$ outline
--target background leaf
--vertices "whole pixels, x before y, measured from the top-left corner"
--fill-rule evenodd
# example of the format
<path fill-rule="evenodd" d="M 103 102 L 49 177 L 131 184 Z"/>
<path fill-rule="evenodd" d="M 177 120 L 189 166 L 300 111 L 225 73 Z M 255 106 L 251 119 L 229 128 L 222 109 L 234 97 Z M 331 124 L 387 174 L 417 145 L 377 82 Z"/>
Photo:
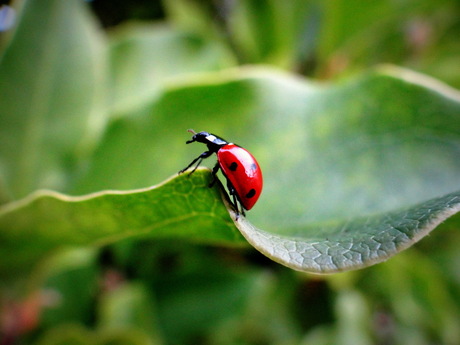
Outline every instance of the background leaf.
<path fill-rule="evenodd" d="M 161 338 L 159 334 L 159 330 L 153 326 L 157 323 L 155 309 L 152 302 L 153 299 L 146 287 L 139 283 L 135 284 L 122 284 L 119 288 L 109 289 L 103 296 L 100 304 L 99 313 L 99 328 L 108 333 L 111 331 L 129 330 L 141 330 L 148 334 L 154 343 L 161 343 Z"/>
<path fill-rule="evenodd" d="M 163 85 L 169 79 L 199 72 L 216 70 L 232 66 L 233 59 L 229 52 L 221 45 L 214 41 L 204 39 L 203 37 L 169 27 L 165 25 L 150 25 L 138 23 L 133 23 L 125 25 L 110 33 L 109 40 L 110 79 L 112 106 L 112 112 L 120 114 L 135 110 L 146 103 L 151 102 L 153 95 L 160 92 Z"/>
<path fill-rule="evenodd" d="M 5 199 L 22 197 L 38 188 L 48 188 L 61 189 L 66 185 L 69 171 L 76 163 L 78 154 L 99 131 L 104 117 L 101 107 L 105 104 L 103 94 L 105 66 L 104 43 L 91 16 L 82 2 L 77 0 L 65 2 L 53 0 L 27 2 L 13 37 L 0 59 L 0 123 L 1 186 L 6 189 L 0 197 Z"/>
<path fill-rule="evenodd" d="M 0 83 L 0 201 L 3 205 L 0 212 L 1 293 L 0 304 L 2 341 L 25 344 L 49 343 L 140 344 L 339 344 L 344 342 L 387 344 L 459 344 L 460 296 L 458 213 L 459 92 L 405 69 L 372 67 L 378 63 L 393 63 L 430 74 L 454 86 L 459 85 L 458 3 L 454 0 L 387 2 L 277 0 L 124 2 L 29 0 L 18 12 L 18 30 L 1 34 Z M 205 149 L 200 145 L 185 145 L 187 128 L 212 131 L 248 148 L 260 161 L 266 182 L 262 198 L 248 216 L 254 225 L 241 228 L 255 232 L 248 240 L 279 262 L 289 254 L 285 265 L 318 272 L 357 268 L 386 259 L 425 235 L 438 222 L 444 220 L 428 238 L 380 265 L 333 275 L 307 275 L 277 264 L 249 247 L 231 222 L 217 189 L 208 190 L 209 170 L 189 179 L 182 175 L 157 188 L 145 189 L 172 176 Z M 197 215 L 171 226 L 180 210 Z M 53 188 L 61 193 L 48 192 L 20 198 L 39 188 Z M 314 247 L 308 260 L 299 248 Z M 138 234 L 158 221 L 158 230 Z M 97 12 L 99 23 L 88 13 L 87 6 Z M 263 235 L 275 241 L 253 241 Z M 168 187 L 185 187 L 174 194 Z M 270 66 L 244 66 L 248 62 Z M 324 79 L 321 83 L 302 76 Z"/>

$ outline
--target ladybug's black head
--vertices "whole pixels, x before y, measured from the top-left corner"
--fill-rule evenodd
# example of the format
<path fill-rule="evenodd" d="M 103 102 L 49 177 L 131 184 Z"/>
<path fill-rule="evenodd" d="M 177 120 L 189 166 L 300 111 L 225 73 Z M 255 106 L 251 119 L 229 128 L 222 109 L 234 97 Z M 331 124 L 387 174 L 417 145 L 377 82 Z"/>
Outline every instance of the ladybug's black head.
<path fill-rule="evenodd" d="M 187 131 L 194 134 L 191 140 L 186 141 L 187 145 L 188 144 L 195 142 L 199 142 L 207 144 L 210 141 L 207 139 L 211 134 L 207 132 L 202 132 L 196 133 L 194 130 L 190 129 Z"/>
<path fill-rule="evenodd" d="M 191 140 L 186 141 L 187 145 L 194 142 L 198 142 L 206 144 L 211 151 L 216 152 L 217 152 L 218 148 L 219 148 L 228 144 L 228 142 L 221 138 L 213 134 L 204 131 L 197 133 L 194 130 L 190 129 L 188 131 L 194 134 Z"/>

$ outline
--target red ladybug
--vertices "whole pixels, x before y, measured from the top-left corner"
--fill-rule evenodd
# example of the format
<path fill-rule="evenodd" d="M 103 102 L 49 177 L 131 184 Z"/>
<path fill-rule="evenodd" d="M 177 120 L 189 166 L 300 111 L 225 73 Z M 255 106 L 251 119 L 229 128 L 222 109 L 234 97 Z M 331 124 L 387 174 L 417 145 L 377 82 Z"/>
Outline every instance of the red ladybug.
<path fill-rule="evenodd" d="M 241 207 L 241 213 L 245 215 L 244 210 L 250 210 L 257 201 L 262 191 L 263 183 L 262 173 L 259 164 L 250 152 L 243 148 L 227 141 L 213 134 L 206 132 L 201 132 L 197 133 L 192 130 L 187 130 L 194 134 L 191 140 L 185 142 L 188 144 L 194 142 L 198 142 L 206 144 L 208 149 L 191 162 L 188 166 L 181 170 L 179 174 L 184 172 L 196 163 L 190 174 L 194 172 L 203 160 L 216 153 L 218 160 L 212 171 L 214 179 L 211 183 L 210 187 L 215 183 L 218 170 L 221 169 L 227 180 L 227 186 L 230 194 L 233 198 L 233 205 L 237 212 L 237 217 L 239 214 L 237 199 Z"/>

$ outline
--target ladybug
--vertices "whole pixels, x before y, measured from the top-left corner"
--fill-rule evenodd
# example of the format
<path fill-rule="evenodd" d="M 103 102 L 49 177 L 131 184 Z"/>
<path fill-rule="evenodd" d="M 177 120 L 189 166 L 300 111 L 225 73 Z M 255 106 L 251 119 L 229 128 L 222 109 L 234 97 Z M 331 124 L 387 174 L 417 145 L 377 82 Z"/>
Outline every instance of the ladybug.
<path fill-rule="evenodd" d="M 204 131 L 197 133 L 190 129 L 188 131 L 193 134 L 192 139 L 185 142 L 187 144 L 198 142 L 206 144 L 208 149 L 196 158 L 186 167 L 178 172 L 183 173 L 196 163 L 190 174 L 194 172 L 200 164 L 202 160 L 209 157 L 215 152 L 217 156 L 217 162 L 212 171 L 213 180 L 208 187 L 212 187 L 217 178 L 216 175 L 220 168 L 227 181 L 227 185 L 229 192 L 233 199 L 233 205 L 237 212 L 237 219 L 239 215 L 238 200 L 241 209 L 241 213 L 245 215 L 244 210 L 250 210 L 258 200 L 262 191 L 263 183 L 262 173 L 258 163 L 252 154 L 245 149 L 233 143 L 230 143 L 218 136 Z"/>

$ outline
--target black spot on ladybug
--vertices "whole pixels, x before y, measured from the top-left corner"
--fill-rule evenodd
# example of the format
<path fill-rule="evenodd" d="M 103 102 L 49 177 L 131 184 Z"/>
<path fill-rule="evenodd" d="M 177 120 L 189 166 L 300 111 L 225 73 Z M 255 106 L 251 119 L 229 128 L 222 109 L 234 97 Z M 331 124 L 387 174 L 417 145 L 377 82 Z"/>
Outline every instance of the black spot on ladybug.
<path fill-rule="evenodd" d="M 236 162 L 232 162 L 229 167 L 230 170 L 232 171 L 236 171 L 236 170 L 238 166 L 238 164 Z"/>
<path fill-rule="evenodd" d="M 252 171 L 256 171 L 257 169 L 257 165 L 254 163 L 252 163 L 250 167 Z"/>
<path fill-rule="evenodd" d="M 255 189 L 251 189 L 246 195 L 246 198 L 250 198 L 254 197 L 256 193 Z"/>

